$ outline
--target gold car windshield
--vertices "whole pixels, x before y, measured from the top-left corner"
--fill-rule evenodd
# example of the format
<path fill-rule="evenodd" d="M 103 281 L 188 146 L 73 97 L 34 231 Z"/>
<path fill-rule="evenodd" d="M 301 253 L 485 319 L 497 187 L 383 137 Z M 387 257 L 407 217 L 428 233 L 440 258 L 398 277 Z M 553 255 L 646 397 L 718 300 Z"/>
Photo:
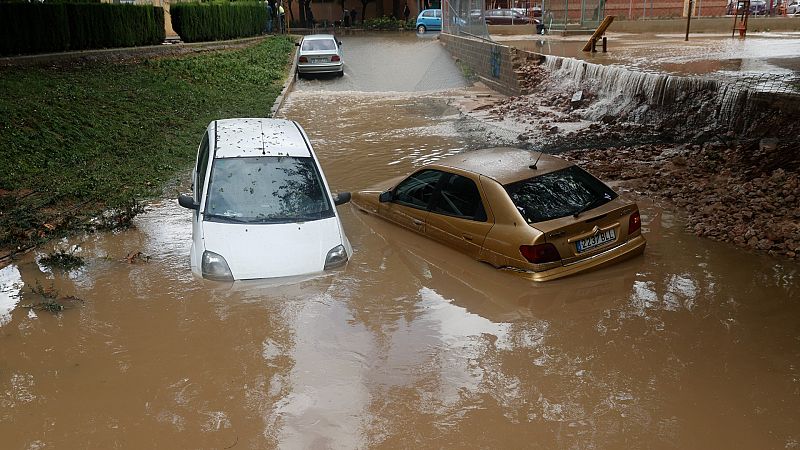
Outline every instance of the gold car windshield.
<path fill-rule="evenodd" d="M 504 186 L 514 204 L 528 223 L 541 222 L 578 214 L 589 209 L 598 207 L 616 198 L 617 194 L 602 182 L 577 166 L 571 166 L 564 169 L 534 177 Z"/>

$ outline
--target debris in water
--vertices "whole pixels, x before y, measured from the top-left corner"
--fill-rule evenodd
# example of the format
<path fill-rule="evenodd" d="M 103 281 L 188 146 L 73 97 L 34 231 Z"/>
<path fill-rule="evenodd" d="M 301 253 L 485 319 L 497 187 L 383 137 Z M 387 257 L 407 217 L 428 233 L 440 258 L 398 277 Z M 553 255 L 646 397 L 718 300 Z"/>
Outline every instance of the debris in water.
<path fill-rule="evenodd" d="M 77 302 L 83 303 L 83 300 L 74 296 L 60 296 L 59 291 L 55 289 L 52 284 L 48 287 L 43 287 L 38 279 L 35 286 L 30 289 L 32 294 L 42 297 L 40 302 L 19 305 L 24 308 L 33 309 L 41 311 L 48 311 L 52 313 L 56 313 L 74 307 Z"/>
<path fill-rule="evenodd" d="M 141 251 L 135 251 L 129 252 L 124 260 L 130 264 L 135 264 L 139 263 L 148 262 L 151 258 L 151 256 L 143 254 Z"/>
<path fill-rule="evenodd" d="M 571 105 L 573 109 L 577 108 L 581 105 L 583 98 L 583 90 L 577 90 L 572 96 L 571 101 Z"/>
<path fill-rule="evenodd" d="M 74 253 L 79 247 L 75 246 L 71 252 L 66 252 L 63 250 L 58 250 L 57 252 L 53 252 L 40 259 L 41 264 L 51 270 L 56 269 L 67 271 L 75 270 L 84 266 L 85 262 L 83 258 L 74 254 Z"/>
<path fill-rule="evenodd" d="M 129 201 L 117 208 L 107 211 L 100 216 L 93 220 L 95 230 L 100 231 L 112 231 L 131 228 L 133 225 L 133 220 L 137 215 L 146 211 L 146 206 L 138 202 L 135 198 L 131 198 Z"/>

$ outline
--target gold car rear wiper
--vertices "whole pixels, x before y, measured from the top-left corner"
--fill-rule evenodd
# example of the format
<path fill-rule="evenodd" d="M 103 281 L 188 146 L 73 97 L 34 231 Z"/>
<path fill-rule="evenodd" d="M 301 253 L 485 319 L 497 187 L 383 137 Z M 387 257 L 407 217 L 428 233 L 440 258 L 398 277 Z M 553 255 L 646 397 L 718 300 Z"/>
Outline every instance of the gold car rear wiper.
<path fill-rule="evenodd" d="M 573 215 L 574 218 L 578 218 L 580 214 L 592 208 L 601 198 L 596 198 L 584 204 L 577 212 L 576 211 Z"/>

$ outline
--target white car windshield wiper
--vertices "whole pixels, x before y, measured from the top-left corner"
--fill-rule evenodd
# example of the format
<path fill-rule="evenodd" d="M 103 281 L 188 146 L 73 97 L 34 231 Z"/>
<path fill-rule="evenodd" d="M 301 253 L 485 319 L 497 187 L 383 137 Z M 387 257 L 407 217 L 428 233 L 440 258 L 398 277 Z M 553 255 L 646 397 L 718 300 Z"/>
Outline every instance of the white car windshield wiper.
<path fill-rule="evenodd" d="M 223 221 L 238 223 L 248 223 L 249 220 L 234 216 L 217 214 L 206 213 L 205 216 L 207 218 L 219 219 Z"/>
<path fill-rule="evenodd" d="M 313 214 L 305 215 L 290 216 L 284 216 L 262 217 L 250 218 L 245 222 L 252 223 L 287 223 L 304 222 L 309 221 L 318 220 L 323 217 L 321 213 L 317 213 Z"/>

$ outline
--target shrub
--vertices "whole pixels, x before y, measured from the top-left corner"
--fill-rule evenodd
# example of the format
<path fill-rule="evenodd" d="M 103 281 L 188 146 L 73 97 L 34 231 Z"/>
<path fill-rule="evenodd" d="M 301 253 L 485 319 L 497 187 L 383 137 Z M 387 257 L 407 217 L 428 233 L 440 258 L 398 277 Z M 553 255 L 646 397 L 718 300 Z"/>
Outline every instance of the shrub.
<path fill-rule="evenodd" d="M 163 42 L 165 35 L 164 18 L 163 9 L 150 6 L 143 6 L 128 4 L 66 4 L 69 19 L 70 33 L 70 50 L 98 48 L 127 47 L 142 45 L 156 45 Z"/>
<path fill-rule="evenodd" d="M 69 29 L 69 23 L 66 11 L 66 5 L 62 4 L 10 3 L 8 4 L 0 4 L 0 54 L 4 55 L 23 54 L 64 51 L 69 49 L 70 38 Z"/>
<path fill-rule="evenodd" d="M 163 8 L 145 5 L 109 4 L 91 3 L 0 3 L 0 55 L 26 54 L 97 48 L 126 47 L 142 45 L 153 45 L 161 43 L 165 37 Z"/>
<path fill-rule="evenodd" d="M 267 14 L 263 3 L 249 2 L 237 2 L 233 3 L 176 3 L 171 6 L 170 11 L 172 26 L 184 42 L 192 42 L 231 39 L 259 35 L 264 28 L 267 20 Z"/>
<path fill-rule="evenodd" d="M 403 19 L 396 19 L 386 16 L 384 16 L 379 18 L 367 19 L 363 21 L 363 28 L 370 30 L 393 30 L 409 28 L 413 28 L 414 24 L 412 23 L 410 27 L 408 25 Z"/>

